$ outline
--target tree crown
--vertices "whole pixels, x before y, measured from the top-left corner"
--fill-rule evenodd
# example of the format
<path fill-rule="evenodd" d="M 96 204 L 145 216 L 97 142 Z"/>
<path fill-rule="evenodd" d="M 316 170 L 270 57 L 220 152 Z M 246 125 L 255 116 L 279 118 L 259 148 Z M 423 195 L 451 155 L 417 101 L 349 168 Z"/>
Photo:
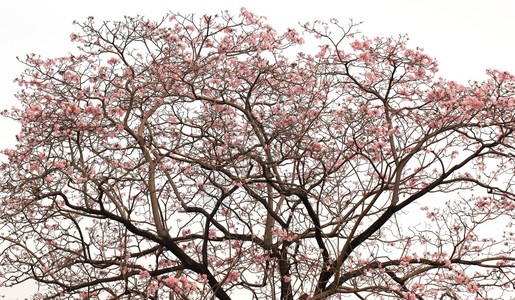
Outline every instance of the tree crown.
<path fill-rule="evenodd" d="M 142 299 L 180 298 L 205 299 L 213 297 L 225 299 L 242 294 L 260 298 L 303 299 L 334 299 L 351 295 L 360 298 L 444 298 L 461 299 L 499 297 L 513 290 L 514 232 L 504 231 L 498 239 L 482 239 L 479 229 L 486 224 L 508 225 L 514 214 L 514 181 L 515 76 L 491 69 L 487 81 L 466 86 L 436 78 L 437 63 L 419 48 L 409 49 L 406 37 L 372 39 L 359 35 L 354 24 L 342 25 L 335 20 L 303 24 L 301 33 L 293 28 L 279 34 L 262 19 L 243 9 L 239 15 L 196 16 L 171 14 L 157 22 L 138 17 L 97 24 L 93 18 L 77 24 L 81 31 L 70 36 L 78 45 L 78 54 L 45 60 L 32 53 L 22 61 L 28 68 L 18 79 L 20 107 L 3 114 L 22 124 L 16 148 L 3 151 L 10 161 L 1 166 L 2 253 L 0 257 L 1 276 L 8 285 L 33 278 L 47 288 L 35 297 L 106 298 L 138 297 Z M 322 41 L 317 51 L 300 52 L 313 38 Z M 406 214 L 428 217 L 414 224 Z"/>

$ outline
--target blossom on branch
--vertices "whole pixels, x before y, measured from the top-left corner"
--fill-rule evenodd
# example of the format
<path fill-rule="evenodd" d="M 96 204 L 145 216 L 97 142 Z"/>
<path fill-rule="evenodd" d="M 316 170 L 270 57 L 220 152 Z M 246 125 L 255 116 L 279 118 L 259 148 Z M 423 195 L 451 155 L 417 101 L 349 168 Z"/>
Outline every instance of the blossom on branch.
<path fill-rule="evenodd" d="M 508 73 L 489 69 L 487 81 L 466 86 L 436 78 L 438 63 L 419 48 L 409 49 L 406 38 L 369 38 L 359 35 L 355 23 L 317 22 L 279 33 L 261 18 L 242 8 L 239 15 L 196 16 L 171 14 L 156 22 L 140 17 L 127 17 L 121 21 L 96 23 L 93 18 L 77 25 L 80 29 L 69 37 L 79 46 L 76 55 L 45 60 L 34 54 L 21 61 L 28 69 L 18 78 L 20 107 L 3 114 L 21 124 L 17 148 L 2 151 L 9 161 L 1 165 L 0 202 L 0 278 L 7 287 L 32 278 L 44 288 L 33 298 L 58 299 L 162 299 L 170 297 L 189 299 L 337 299 L 351 297 L 363 299 L 479 299 L 513 297 L 515 272 L 515 236 L 509 227 L 515 215 L 515 77 Z M 314 36 L 320 48 L 312 54 L 304 50 Z M 485 236 L 489 223 L 497 232 Z"/>

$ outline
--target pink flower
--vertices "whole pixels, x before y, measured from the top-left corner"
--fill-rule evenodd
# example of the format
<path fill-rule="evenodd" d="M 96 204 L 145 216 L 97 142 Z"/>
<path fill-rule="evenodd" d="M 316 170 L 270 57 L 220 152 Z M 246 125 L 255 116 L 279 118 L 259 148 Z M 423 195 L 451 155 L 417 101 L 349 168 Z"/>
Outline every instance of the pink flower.
<path fill-rule="evenodd" d="M 55 162 L 54 165 L 56 168 L 63 168 L 65 166 L 63 162 Z"/>
<path fill-rule="evenodd" d="M 230 282 L 231 281 L 237 281 L 239 278 L 239 272 L 235 271 L 232 272 L 231 271 L 228 277 L 228 281 Z"/>
<path fill-rule="evenodd" d="M 469 284 L 467 287 L 468 292 L 473 293 L 477 292 L 479 290 L 477 286 L 478 285 L 473 284 Z"/>
<path fill-rule="evenodd" d="M 409 300 L 414 300 L 416 299 L 416 295 L 410 292 L 404 295 L 404 299 Z"/>
<path fill-rule="evenodd" d="M 168 277 L 165 281 L 166 285 L 170 286 L 171 287 L 176 287 L 179 282 L 179 280 L 177 278 L 173 277 Z"/>
<path fill-rule="evenodd" d="M 46 181 L 48 182 L 52 182 L 53 181 L 53 177 L 49 175 L 48 174 L 45 178 Z"/>
<path fill-rule="evenodd" d="M 158 284 L 154 282 L 150 284 L 147 290 L 147 295 L 149 295 L 149 296 L 159 289 L 159 288 Z"/>
<path fill-rule="evenodd" d="M 37 163 L 33 163 L 32 165 L 31 163 L 30 170 L 30 171 L 34 171 L 39 172 L 40 170 L 39 165 L 38 167 Z"/>
<path fill-rule="evenodd" d="M 141 270 L 139 274 L 141 279 L 144 279 L 150 277 L 150 275 L 148 271 L 144 270 Z"/>

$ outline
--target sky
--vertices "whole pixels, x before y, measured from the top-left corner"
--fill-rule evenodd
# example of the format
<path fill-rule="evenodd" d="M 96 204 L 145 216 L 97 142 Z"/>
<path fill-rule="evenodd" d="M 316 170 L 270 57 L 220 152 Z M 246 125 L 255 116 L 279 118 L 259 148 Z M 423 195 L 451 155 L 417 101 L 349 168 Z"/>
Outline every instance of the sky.
<path fill-rule="evenodd" d="M 242 6 L 259 15 L 266 16 L 270 24 L 279 29 L 298 26 L 299 22 L 326 20 L 333 17 L 345 23 L 350 19 L 362 23 L 360 30 L 365 36 L 396 36 L 407 33 L 410 37 L 409 47 L 424 47 L 425 53 L 437 59 L 440 70 L 437 76 L 465 84 L 470 80 L 485 80 L 485 69 L 498 69 L 515 73 L 515 1 L 505 0 L 430 0 L 421 1 L 407 0 L 336 0 L 296 1 L 262 0 L 258 1 L 226 0 L 158 1 L 104 0 L 73 1 L 69 0 L 19 0 L 0 2 L 0 67 L 0 111 L 17 104 L 14 95 L 19 88 L 13 81 L 23 70 L 23 65 L 17 61 L 16 56 L 22 58 L 29 53 L 39 54 L 43 57 L 60 57 L 75 49 L 75 45 L 70 42 L 69 34 L 77 29 L 71 23 L 75 20 L 82 21 L 93 15 L 96 20 L 119 20 L 125 15 L 142 15 L 151 19 L 161 18 L 169 11 L 185 14 L 215 14 L 225 10 L 237 14 Z M 19 128 L 13 121 L 0 117 L 0 149 L 13 146 Z M 28 287 L 0 291 L 8 299 L 27 296 Z"/>

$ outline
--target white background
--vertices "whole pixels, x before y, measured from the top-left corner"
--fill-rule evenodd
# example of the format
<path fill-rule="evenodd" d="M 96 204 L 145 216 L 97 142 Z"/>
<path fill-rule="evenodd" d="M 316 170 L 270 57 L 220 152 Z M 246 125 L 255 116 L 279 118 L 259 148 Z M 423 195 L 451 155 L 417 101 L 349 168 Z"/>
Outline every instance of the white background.
<path fill-rule="evenodd" d="M 92 15 L 97 21 L 121 19 L 125 15 L 142 15 L 156 20 L 169 11 L 182 13 L 213 14 L 226 10 L 238 15 L 240 7 L 245 7 L 250 11 L 267 17 L 270 24 L 277 28 L 295 27 L 300 22 L 328 19 L 334 17 L 345 23 L 351 18 L 356 21 L 364 21 L 359 30 L 367 36 L 395 36 L 406 33 L 410 36 L 409 47 L 423 47 L 426 53 L 438 60 L 440 67 L 438 76 L 465 84 L 470 80 L 482 80 L 486 78 L 485 72 L 487 68 L 505 70 L 515 74 L 515 1 L 504 0 L 397 0 L 283 1 L 277 0 L 245 1 L 185 0 L 181 1 L 123 0 L 48 1 L 36 0 L 0 1 L 0 110 L 17 104 L 14 95 L 19 87 L 11 81 L 22 72 L 23 66 L 15 59 L 31 52 L 47 57 L 64 56 L 76 47 L 70 41 L 69 34 L 77 29 L 71 24 L 73 20 L 81 21 Z M 14 136 L 20 128 L 13 122 L 0 117 L 0 148 L 13 147 L 15 140 Z M 4 295 L 6 299 L 25 299 L 33 289 L 33 285 L 25 285 L 18 288 L 0 289 L 0 295 Z"/>

